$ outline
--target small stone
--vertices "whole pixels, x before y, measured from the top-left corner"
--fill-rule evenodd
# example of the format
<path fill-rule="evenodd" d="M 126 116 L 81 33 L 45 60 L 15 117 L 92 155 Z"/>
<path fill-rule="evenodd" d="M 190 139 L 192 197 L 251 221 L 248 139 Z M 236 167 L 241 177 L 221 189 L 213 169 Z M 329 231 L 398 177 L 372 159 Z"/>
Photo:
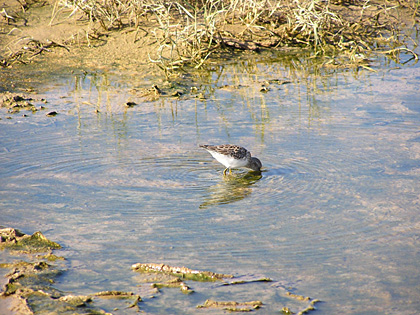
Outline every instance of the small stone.
<path fill-rule="evenodd" d="M 127 101 L 125 105 L 128 107 L 132 107 L 138 105 L 134 102 L 130 101 L 128 103 Z"/>

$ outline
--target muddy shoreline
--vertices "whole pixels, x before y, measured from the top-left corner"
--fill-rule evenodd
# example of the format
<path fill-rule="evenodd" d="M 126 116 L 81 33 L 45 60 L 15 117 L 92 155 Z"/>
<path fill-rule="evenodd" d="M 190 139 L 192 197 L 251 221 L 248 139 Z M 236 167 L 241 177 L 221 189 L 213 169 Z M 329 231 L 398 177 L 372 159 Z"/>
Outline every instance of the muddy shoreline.
<path fill-rule="evenodd" d="M 186 72 L 194 72 L 197 65 L 191 64 L 187 57 L 181 55 L 181 65 L 174 55 L 164 62 L 165 54 L 160 47 L 162 41 L 173 40 L 160 34 L 159 20 L 148 14 L 141 15 L 135 21 L 122 15 L 119 23 L 106 26 L 100 19 L 96 20 L 89 19 L 84 12 L 51 0 L 42 2 L 36 1 L 27 1 L 23 4 L 15 3 L 2 3 L 0 43 L 0 64 L 3 70 L 0 86 L 0 91 L 13 91 L 20 86 L 24 89 L 37 81 L 42 85 L 42 73 L 56 73 L 65 70 L 85 69 L 89 71 L 113 69 L 136 72 L 139 77 L 146 75 L 173 79 Z M 329 31 L 338 33 L 329 38 L 325 29 L 325 42 L 321 52 L 317 52 L 318 43 L 311 47 L 310 31 L 305 45 L 305 28 L 290 30 L 283 18 L 271 16 L 271 21 L 261 18 L 256 26 L 267 31 L 256 34 L 245 32 L 241 24 L 224 22 L 218 29 L 219 39 L 214 39 L 214 44 L 205 59 L 200 60 L 200 67 L 211 66 L 214 62 L 244 54 L 258 54 L 265 51 L 281 51 L 287 53 L 294 50 L 311 52 L 312 58 L 319 59 L 317 63 L 322 67 L 369 67 L 369 57 L 378 53 L 387 55 L 390 59 L 398 59 L 401 53 L 410 54 L 416 61 L 418 57 L 409 47 L 411 40 L 401 35 L 398 39 L 393 37 L 406 28 L 418 27 L 419 13 L 410 1 L 383 8 L 379 2 L 372 1 L 365 7 L 357 1 L 340 1 L 315 9 L 314 14 L 321 13 L 342 19 L 322 27 L 336 27 L 334 23 L 344 23 L 337 29 L 333 28 Z M 174 15 L 172 18 L 178 19 L 181 24 L 182 17 Z M 342 47 L 336 51 L 330 49 L 337 45 Z M 350 27 L 352 32 L 339 34 Z M 196 7 L 198 15 L 201 11 L 201 7 Z M 385 14 L 390 10 L 396 10 L 391 14 Z M 337 43 L 328 43 L 335 39 Z M 268 27 L 267 23 L 272 25 L 272 29 Z M 375 19 L 377 24 L 372 24 Z"/>

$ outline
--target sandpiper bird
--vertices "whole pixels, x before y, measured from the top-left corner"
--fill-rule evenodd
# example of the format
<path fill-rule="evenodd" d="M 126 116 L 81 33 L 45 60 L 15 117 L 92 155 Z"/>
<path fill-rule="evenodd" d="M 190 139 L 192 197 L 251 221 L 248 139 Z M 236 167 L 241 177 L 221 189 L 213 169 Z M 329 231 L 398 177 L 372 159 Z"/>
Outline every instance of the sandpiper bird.
<path fill-rule="evenodd" d="M 227 144 L 223 145 L 200 145 L 200 147 L 208 151 L 215 159 L 227 168 L 223 171 L 224 176 L 229 168 L 229 173 L 232 174 L 231 168 L 238 168 L 243 167 L 251 169 L 254 171 L 260 172 L 262 165 L 259 159 L 255 157 L 251 157 L 251 153 L 246 149 L 236 145 L 231 145 Z"/>

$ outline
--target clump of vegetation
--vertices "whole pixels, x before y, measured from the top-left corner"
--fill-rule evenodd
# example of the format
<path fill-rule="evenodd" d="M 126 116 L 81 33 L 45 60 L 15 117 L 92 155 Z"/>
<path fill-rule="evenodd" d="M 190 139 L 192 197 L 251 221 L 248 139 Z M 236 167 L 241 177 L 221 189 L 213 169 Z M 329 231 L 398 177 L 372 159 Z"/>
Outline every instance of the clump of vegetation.
<path fill-rule="evenodd" d="M 179 278 L 176 278 L 174 279 L 167 280 L 167 281 L 162 283 L 162 282 L 153 283 L 152 286 L 152 287 L 157 289 L 166 288 L 179 288 L 183 294 L 190 294 L 194 292 L 194 291 Z"/>
<path fill-rule="evenodd" d="M 264 304 L 260 301 L 239 302 L 233 301 L 216 301 L 208 299 L 203 305 L 198 305 L 197 308 L 220 308 L 227 311 L 234 312 L 249 312 L 253 310 L 254 309 L 258 309 Z"/>
<path fill-rule="evenodd" d="M 155 53 L 149 56 L 149 60 L 160 67 L 168 75 L 186 65 L 200 68 L 210 56 L 231 49 L 248 50 L 255 51 L 266 48 L 301 47 L 312 49 L 318 55 L 346 55 L 351 62 L 360 62 L 364 55 L 375 50 L 381 50 L 395 55 L 403 51 L 410 53 L 417 59 L 417 55 L 407 47 L 412 43 L 401 35 L 401 28 L 417 24 L 419 15 L 419 2 L 415 0 L 386 1 L 372 0 L 285 0 L 281 1 L 269 0 L 181 0 L 175 1 L 153 0 L 58 0 L 61 6 L 72 8 L 73 12 L 82 11 L 96 27 L 92 27 L 92 31 L 119 29 L 129 26 L 134 26 L 137 32 L 143 31 L 146 35 L 154 37 Z"/>
<path fill-rule="evenodd" d="M 176 267 L 163 264 L 148 263 L 144 264 L 140 263 L 135 263 L 131 268 L 136 271 L 148 273 L 152 272 L 157 273 L 165 274 L 174 276 L 179 277 L 186 280 L 200 281 L 209 282 L 207 281 L 214 282 L 212 281 L 222 280 L 226 278 L 233 278 L 233 275 L 224 274 L 220 274 L 208 271 L 202 271 L 194 270 L 184 267 Z"/>
<path fill-rule="evenodd" d="M 40 231 L 36 232 L 32 235 L 27 235 L 22 233 L 18 230 L 11 228 L 2 228 L 0 231 L 0 249 L 6 248 L 10 250 L 17 251 L 25 253 L 30 253 L 45 252 L 49 251 L 53 249 L 60 249 L 61 247 L 58 243 L 48 240 Z"/>

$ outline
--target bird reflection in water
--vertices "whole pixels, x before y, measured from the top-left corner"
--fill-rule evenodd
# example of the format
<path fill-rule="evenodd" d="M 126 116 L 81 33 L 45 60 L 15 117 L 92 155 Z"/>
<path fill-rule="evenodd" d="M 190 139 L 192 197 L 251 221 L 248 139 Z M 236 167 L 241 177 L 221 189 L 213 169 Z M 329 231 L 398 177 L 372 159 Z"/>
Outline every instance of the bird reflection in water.
<path fill-rule="evenodd" d="M 252 193 L 252 185 L 254 184 L 262 178 L 261 172 L 249 172 L 228 176 L 224 176 L 222 181 L 218 181 L 215 185 L 208 187 L 208 195 L 204 199 L 203 203 L 198 208 L 203 209 L 213 205 L 226 204 L 232 203 L 243 199 Z"/>

